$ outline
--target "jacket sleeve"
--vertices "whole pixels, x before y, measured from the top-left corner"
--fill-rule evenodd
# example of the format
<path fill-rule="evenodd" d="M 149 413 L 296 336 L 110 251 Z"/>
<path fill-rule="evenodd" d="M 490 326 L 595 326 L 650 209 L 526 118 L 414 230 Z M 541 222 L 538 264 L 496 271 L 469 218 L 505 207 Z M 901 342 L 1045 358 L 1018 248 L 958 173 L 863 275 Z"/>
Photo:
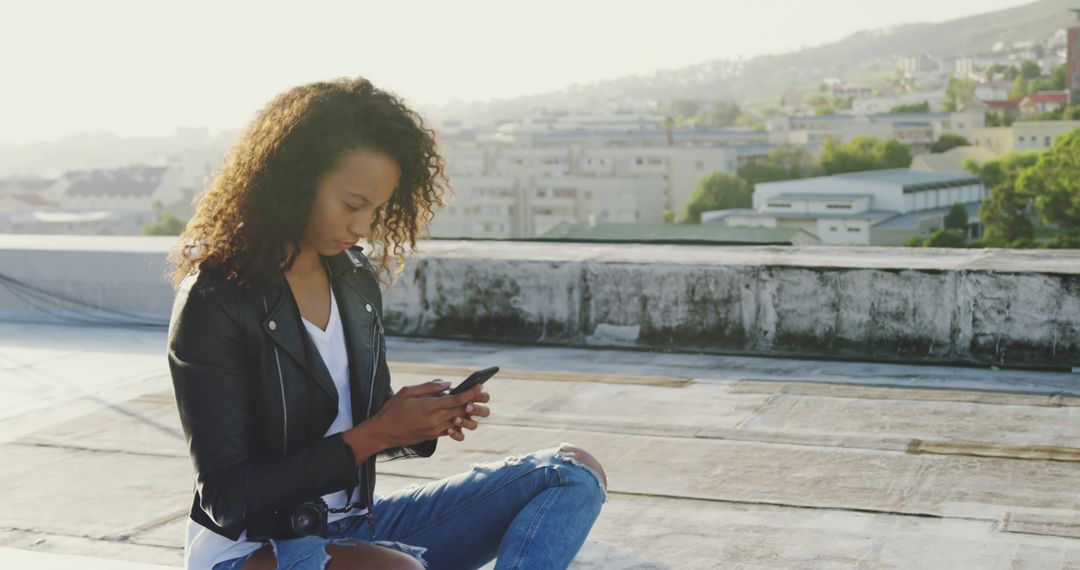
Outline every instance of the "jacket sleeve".
<path fill-rule="evenodd" d="M 384 449 L 376 455 L 377 461 L 382 462 L 414 457 L 429 457 L 433 455 L 436 449 L 438 441 L 437 437 L 412 445 L 395 447 Z M 386 380 L 383 400 L 378 405 L 379 410 L 395 393 L 390 382 L 390 373 L 387 362 L 384 338 L 380 335 L 379 342 L 383 344 L 379 352 L 378 375 Z M 373 286 L 369 286 L 371 293 L 375 298 L 379 319 L 383 314 L 383 299 L 377 280 L 373 280 Z"/>
<path fill-rule="evenodd" d="M 190 276 L 181 286 L 171 315 L 167 346 L 168 360 L 180 418 L 194 469 L 201 507 L 215 523 L 230 533 L 239 534 L 254 517 L 357 484 L 358 475 L 352 450 L 337 433 L 305 446 L 294 446 L 285 454 L 258 456 L 252 453 L 256 429 L 266 429 L 259 425 L 251 407 L 251 373 L 239 312 L 226 296 L 211 291 L 205 296 L 192 290 Z"/>
<path fill-rule="evenodd" d="M 434 438 L 412 445 L 388 448 L 381 451 L 377 454 L 377 460 L 381 462 L 413 457 L 429 457 L 433 455 L 437 446 L 438 438 Z M 393 396 L 394 392 L 392 387 L 388 385 L 385 394 L 383 404 Z M 380 367 L 385 366 L 385 358 L 381 359 Z M 390 373 L 386 370 L 387 378 Z"/>

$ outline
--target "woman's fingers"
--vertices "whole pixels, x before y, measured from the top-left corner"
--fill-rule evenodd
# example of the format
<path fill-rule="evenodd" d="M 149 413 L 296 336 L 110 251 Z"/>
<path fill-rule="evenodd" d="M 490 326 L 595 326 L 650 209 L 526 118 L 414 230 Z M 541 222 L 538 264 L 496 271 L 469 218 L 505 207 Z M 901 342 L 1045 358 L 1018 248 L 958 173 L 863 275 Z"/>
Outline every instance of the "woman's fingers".
<path fill-rule="evenodd" d="M 446 435 L 457 441 L 464 441 L 464 435 L 461 429 L 452 427 L 447 429 L 443 434 Z"/>
<path fill-rule="evenodd" d="M 486 406 L 481 405 L 477 404 L 468 404 L 465 409 L 467 416 L 475 416 L 486 417 L 490 415 L 490 409 Z"/>

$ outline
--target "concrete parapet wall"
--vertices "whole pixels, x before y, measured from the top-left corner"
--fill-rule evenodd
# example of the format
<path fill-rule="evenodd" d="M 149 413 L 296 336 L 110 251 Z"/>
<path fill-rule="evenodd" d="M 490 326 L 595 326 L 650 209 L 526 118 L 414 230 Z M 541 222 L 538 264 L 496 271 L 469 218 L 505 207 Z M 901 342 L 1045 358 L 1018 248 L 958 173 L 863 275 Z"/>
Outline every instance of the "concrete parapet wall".
<path fill-rule="evenodd" d="M 813 247 L 742 247 L 466 241 L 429 241 L 421 243 L 421 255 L 409 261 L 404 278 L 385 293 L 385 321 L 390 334 L 564 345 L 614 346 L 651 350 L 1070 369 L 1080 364 L 1080 251 L 957 250 Z M 0 275 L 150 322 L 167 322 L 173 291 L 162 278 L 164 256 L 172 238 L 0 235 Z M 0 319 L 46 322 L 59 320 L 5 286 L 0 287 Z"/>
<path fill-rule="evenodd" d="M 482 242 L 441 242 L 425 244 L 426 255 L 410 264 L 406 276 L 386 297 L 386 322 L 396 334 L 532 343 L 617 346 L 656 350 L 893 361 L 1073 368 L 1080 360 L 1080 252 L 808 247 L 723 247 Z"/>

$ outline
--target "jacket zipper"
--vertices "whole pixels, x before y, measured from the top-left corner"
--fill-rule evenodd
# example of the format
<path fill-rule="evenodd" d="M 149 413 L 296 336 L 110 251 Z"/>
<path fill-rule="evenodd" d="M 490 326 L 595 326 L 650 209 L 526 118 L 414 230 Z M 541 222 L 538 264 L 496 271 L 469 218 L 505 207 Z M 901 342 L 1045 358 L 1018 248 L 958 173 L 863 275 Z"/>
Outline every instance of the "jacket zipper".
<path fill-rule="evenodd" d="M 372 331 L 373 357 L 371 380 L 369 387 L 368 407 L 365 419 L 370 419 L 373 397 L 373 392 L 376 379 L 378 360 L 380 352 L 380 346 L 379 339 L 375 332 L 382 332 L 382 326 L 377 312 L 373 311 L 374 318 Z M 367 520 L 369 524 L 370 535 L 373 540 L 376 535 L 375 519 L 373 513 L 372 489 L 370 489 L 370 481 L 367 480 L 365 467 L 365 475 L 364 479 L 366 495 L 368 506 Z"/>
<path fill-rule="evenodd" d="M 283 379 L 279 354 L 276 344 L 274 344 L 274 349 L 277 373 L 279 382 L 283 413 L 283 446 L 282 453 L 285 454 L 287 450 L 287 410 Z M 264 310 L 269 314 L 267 302 L 265 295 L 263 295 Z"/>

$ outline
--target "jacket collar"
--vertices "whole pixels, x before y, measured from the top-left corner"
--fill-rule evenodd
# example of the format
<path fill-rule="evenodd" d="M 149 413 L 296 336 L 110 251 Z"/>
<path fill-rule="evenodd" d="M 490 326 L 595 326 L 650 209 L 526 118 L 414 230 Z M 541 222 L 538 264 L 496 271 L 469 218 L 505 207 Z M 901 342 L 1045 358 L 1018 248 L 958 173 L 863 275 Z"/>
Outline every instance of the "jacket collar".
<path fill-rule="evenodd" d="M 361 268 L 367 265 L 367 260 L 363 253 L 363 246 L 355 245 L 347 249 L 332 256 L 320 256 L 327 269 L 331 281 L 335 281 L 341 276 L 355 269 Z"/>
<path fill-rule="evenodd" d="M 265 295 L 267 313 L 261 324 L 261 329 L 283 349 L 306 368 L 314 373 L 313 378 L 326 394 L 336 401 L 337 393 L 332 380 L 319 359 L 314 363 L 309 356 L 314 349 L 299 317 L 299 308 L 283 273 L 274 288 Z M 361 246 L 355 246 L 331 256 L 320 256 L 339 302 L 356 289 L 340 282 L 345 275 L 369 265 Z M 363 337 L 363 331 L 358 328 L 352 317 L 343 312 L 341 316 L 349 346 L 355 347 L 356 337 Z M 355 361 L 354 354 L 350 353 L 350 362 Z"/>

